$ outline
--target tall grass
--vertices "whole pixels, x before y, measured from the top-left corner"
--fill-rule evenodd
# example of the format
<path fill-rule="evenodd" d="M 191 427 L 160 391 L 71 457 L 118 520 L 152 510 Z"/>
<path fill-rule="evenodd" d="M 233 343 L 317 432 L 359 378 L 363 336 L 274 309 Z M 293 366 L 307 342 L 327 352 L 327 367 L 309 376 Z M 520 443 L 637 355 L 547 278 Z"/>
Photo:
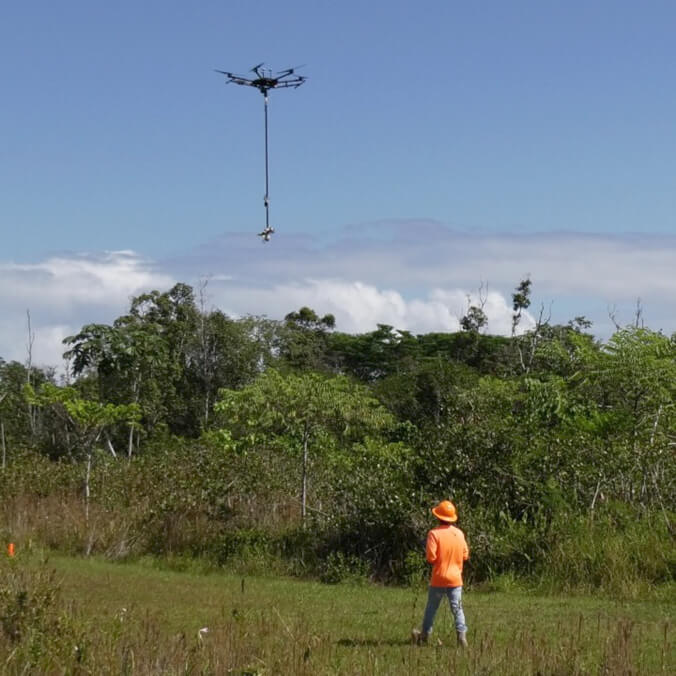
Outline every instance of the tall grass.
<path fill-rule="evenodd" d="M 647 594 L 654 585 L 667 584 L 673 581 L 676 570 L 676 549 L 669 529 L 661 514 L 634 519 L 624 511 L 619 513 L 617 509 L 599 513 L 594 520 L 584 517 L 569 519 L 559 525 L 551 537 L 546 552 L 538 566 L 538 574 L 542 583 L 558 590 L 575 590 L 589 592 L 600 590 L 615 597 L 636 598 Z"/>

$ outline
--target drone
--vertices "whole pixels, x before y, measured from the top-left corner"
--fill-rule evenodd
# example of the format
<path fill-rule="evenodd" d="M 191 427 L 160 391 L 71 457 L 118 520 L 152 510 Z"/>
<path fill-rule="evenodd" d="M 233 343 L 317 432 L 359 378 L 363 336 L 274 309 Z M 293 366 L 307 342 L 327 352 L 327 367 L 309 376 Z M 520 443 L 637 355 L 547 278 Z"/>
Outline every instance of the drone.
<path fill-rule="evenodd" d="M 228 78 L 228 82 L 243 85 L 251 86 L 257 88 L 266 96 L 269 90 L 279 88 L 298 87 L 306 81 L 306 77 L 294 74 L 297 67 L 287 69 L 279 72 L 273 78 L 271 69 L 263 69 L 264 63 L 260 63 L 252 68 L 250 72 L 252 72 L 258 77 L 254 78 L 249 78 L 232 73 L 220 70 L 214 71 L 224 75 Z"/>
<path fill-rule="evenodd" d="M 265 187 L 264 204 L 266 215 L 265 228 L 257 235 L 262 238 L 262 242 L 269 242 L 272 234 L 276 231 L 269 224 L 269 179 L 268 156 L 268 92 L 273 89 L 290 88 L 297 88 L 303 84 L 307 77 L 295 74 L 296 67 L 283 70 L 275 74 L 269 69 L 264 67 L 265 63 L 260 63 L 250 70 L 256 77 L 246 77 L 229 72 L 215 69 L 215 71 L 226 76 L 227 80 L 226 84 L 231 83 L 257 88 L 264 96 L 265 158 Z"/>

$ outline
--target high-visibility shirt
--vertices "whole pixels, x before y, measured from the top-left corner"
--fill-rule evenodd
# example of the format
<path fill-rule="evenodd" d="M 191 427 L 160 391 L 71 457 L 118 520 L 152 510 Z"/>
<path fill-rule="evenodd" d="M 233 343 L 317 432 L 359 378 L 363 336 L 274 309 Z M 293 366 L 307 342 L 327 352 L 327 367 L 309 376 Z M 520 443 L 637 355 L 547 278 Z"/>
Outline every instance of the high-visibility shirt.
<path fill-rule="evenodd" d="M 462 586 L 462 576 L 463 562 L 469 559 L 469 550 L 463 532 L 452 524 L 445 524 L 429 531 L 426 546 L 426 559 L 433 567 L 430 586 L 437 587 L 455 587 Z"/>

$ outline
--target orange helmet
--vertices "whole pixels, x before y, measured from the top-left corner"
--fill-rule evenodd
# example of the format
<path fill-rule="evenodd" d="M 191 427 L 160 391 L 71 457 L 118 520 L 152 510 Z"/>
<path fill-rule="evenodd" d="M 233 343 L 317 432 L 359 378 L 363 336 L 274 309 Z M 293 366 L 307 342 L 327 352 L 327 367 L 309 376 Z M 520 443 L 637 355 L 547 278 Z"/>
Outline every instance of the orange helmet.
<path fill-rule="evenodd" d="M 457 521 L 457 512 L 453 503 L 448 500 L 444 500 L 431 510 L 435 517 L 446 522 L 452 523 Z"/>

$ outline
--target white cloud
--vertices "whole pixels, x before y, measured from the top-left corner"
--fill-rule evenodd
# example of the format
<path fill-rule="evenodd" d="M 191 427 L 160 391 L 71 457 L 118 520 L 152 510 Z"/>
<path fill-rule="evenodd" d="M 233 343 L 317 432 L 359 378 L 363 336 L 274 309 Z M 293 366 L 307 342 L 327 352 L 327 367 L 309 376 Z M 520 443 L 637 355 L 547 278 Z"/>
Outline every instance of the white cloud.
<path fill-rule="evenodd" d="M 290 234 L 280 234 L 276 240 L 263 246 L 252 237 L 228 235 L 200 246 L 188 254 L 169 261 L 170 266 L 192 274 L 223 273 L 237 280 L 263 281 L 265 285 L 303 279 L 328 279 L 357 280 L 383 288 L 393 288 L 405 294 L 411 288 L 476 288 L 482 280 L 491 288 L 504 292 L 512 289 L 529 272 L 537 292 L 551 295 L 592 293 L 612 302 L 661 293 L 676 301 L 676 286 L 672 282 L 672 272 L 676 264 L 676 236 L 642 234 L 594 235 L 570 232 L 517 234 L 456 231 L 433 222 L 397 221 L 387 227 L 381 223 L 346 229 L 343 236 L 329 242 Z"/>
<path fill-rule="evenodd" d="M 285 287 L 304 279 L 338 280 L 349 284 L 356 280 L 379 289 L 393 289 L 403 297 L 429 300 L 434 289 L 465 290 L 476 289 L 482 282 L 504 299 L 510 299 L 515 286 L 528 274 L 533 281 L 533 311 L 538 312 L 542 302 L 547 311 L 552 304 L 552 320 L 564 323 L 581 313 L 592 319 L 605 336 L 609 333 L 608 307 L 617 306 L 621 323 L 632 321 L 635 299 L 642 298 L 647 324 L 656 329 L 676 331 L 676 286 L 673 282 L 673 271 L 676 267 L 676 236 L 641 234 L 594 235 L 571 232 L 517 234 L 456 231 L 431 221 L 395 221 L 346 229 L 330 242 L 282 233 L 270 245 L 262 246 L 251 237 L 227 236 L 203 245 L 187 256 L 171 261 L 183 279 L 194 278 L 209 271 L 221 271 L 231 276 L 233 282 L 244 289 Z M 503 333 L 505 327 L 501 325 L 490 328 Z M 443 307 L 437 321 L 444 322 Z"/>
<path fill-rule="evenodd" d="M 279 284 L 267 289 L 224 285 L 210 291 L 217 306 L 228 309 L 231 314 L 243 315 L 255 308 L 255 312 L 277 318 L 302 306 L 309 306 L 320 314 L 334 313 L 339 330 L 352 333 L 360 333 L 374 330 L 378 324 L 387 324 L 399 329 L 419 333 L 438 331 L 454 332 L 460 329 L 459 321 L 466 311 L 469 303 L 476 304 L 481 302 L 477 295 L 461 289 L 434 289 L 423 297 L 406 298 L 396 290 L 379 288 L 366 283 L 316 279 L 290 284 Z M 510 334 L 512 310 L 505 297 L 496 292 L 489 292 L 485 298 L 484 310 L 488 317 L 488 332 Z M 535 322 L 529 313 L 525 313 L 521 325 L 523 331 Z"/>
<path fill-rule="evenodd" d="M 39 299 L 63 310 L 82 304 L 93 304 L 113 307 L 127 301 L 130 296 L 155 284 L 165 286 L 171 283 L 171 277 L 153 270 L 150 262 L 129 251 L 116 251 L 99 255 L 83 254 L 54 256 L 42 262 L 30 264 L 0 263 L 1 297 L 4 303 L 10 300 L 16 305 Z"/>
<path fill-rule="evenodd" d="M 156 270 L 151 262 L 130 251 L 118 251 L 94 255 L 88 254 L 60 255 L 35 263 L 0 262 L 0 302 L 1 318 L 0 356 L 7 360 L 26 361 L 28 338 L 26 310 L 30 310 L 31 324 L 34 335 L 33 363 L 43 365 L 60 365 L 63 348 L 61 342 L 64 337 L 77 331 L 84 324 L 92 322 L 110 322 L 128 307 L 130 297 L 154 288 L 167 289 L 175 282 L 170 275 Z"/>
<path fill-rule="evenodd" d="M 265 314 L 276 319 L 306 304 L 321 314 L 334 313 L 339 331 L 368 332 L 381 323 L 417 333 L 457 330 L 468 303 L 478 304 L 477 289 L 482 284 L 489 333 L 509 334 L 511 330 L 511 294 L 517 283 L 528 273 L 533 281 L 533 314 L 552 305 L 552 322 L 565 322 L 581 313 L 593 320 L 595 334 L 606 338 L 612 331 L 607 308 L 615 306 L 620 324 L 632 321 L 636 299 L 641 297 L 647 326 L 676 332 L 676 285 L 672 282 L 676 263 L 676 236 L 626 235 L 605 236 L 570 233 L 497 234 L 458 232 L 431 221 L 399 221 L 343 230 L 330 243 L 307 235 L 282 234 L 265 246 L 252 236 L 229 235 L 163 262 L 151 261 L 131 251 L 53 256 L 43 261 L 24 263 L 0 262 L 0 357 L 26 360 L 26 311 L 29 307 L 35 332 L 34 363 L 58 365 L 63 348 L 60 340 L 89 322 L 109 322 L 127 310 L 131 297 L 152 289 L 167 290 L 178 280 L 197 286 L 200 279 L 208 279 L 209 303 L 232 315 Z M 532 326 L 533 316 L 525 314 L 521 329 Z"/>

